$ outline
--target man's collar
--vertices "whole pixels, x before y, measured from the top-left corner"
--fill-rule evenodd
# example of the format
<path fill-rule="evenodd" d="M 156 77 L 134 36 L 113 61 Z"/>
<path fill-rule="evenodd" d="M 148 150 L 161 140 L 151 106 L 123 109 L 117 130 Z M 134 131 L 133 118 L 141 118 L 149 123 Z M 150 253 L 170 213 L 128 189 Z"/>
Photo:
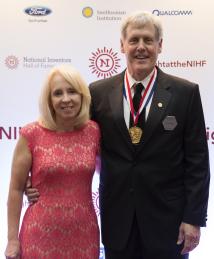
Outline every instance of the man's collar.
<path fill-rule="evenodd" d="M 150 79 L 151 78 L 154 71 L 154 68 L 149 75 L 144 79 L 141 81 L 136 81 L 130 74 L 127 68 L 127 74 L 129 82 L 130 87 L 131 87 L 136 84 L 138 83 L 142 83 L 144 86 L 148 85 L 148 83 Z"/>

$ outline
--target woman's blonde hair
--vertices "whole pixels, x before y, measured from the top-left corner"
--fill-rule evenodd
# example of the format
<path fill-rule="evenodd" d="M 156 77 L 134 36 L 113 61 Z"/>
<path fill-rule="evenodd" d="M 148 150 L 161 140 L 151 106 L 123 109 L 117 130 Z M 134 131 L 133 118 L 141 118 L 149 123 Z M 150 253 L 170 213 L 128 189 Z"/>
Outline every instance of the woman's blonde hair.
<path fill-rule="evenodd" d="M 81 96 L 81 107 L 79 112 L 77 116 L 74 121 L 74 129 L 77 129 L 81 127 L 88 121 L 89 117 L 89 112 L 91 100 L 89 89 L 86 83 L 80 74 L 76 69 L 71 66 L 66 65 L 62 65 L 53 68 L 49 73 L 41 92 L 40 100 L 39 104 L 40 114 L 40 122 L 46 127 L 53 130 L 57 129 L 55 118 L 55 112 L 51 100 L 51 80 L 56 74 L 60 74 Z"/>

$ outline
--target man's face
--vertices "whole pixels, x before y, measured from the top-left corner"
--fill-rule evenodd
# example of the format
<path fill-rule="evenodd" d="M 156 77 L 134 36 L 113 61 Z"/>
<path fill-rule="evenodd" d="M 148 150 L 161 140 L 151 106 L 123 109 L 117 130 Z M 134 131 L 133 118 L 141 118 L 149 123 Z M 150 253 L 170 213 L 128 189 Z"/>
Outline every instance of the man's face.
<path fill-rule="evenodd" d="M 125 38 L 121 38 L 121 52 L 125 54 L 126 57 L 128 70 L 132 77 L 138 81 L 142 80 L 152 71 L 155 66 L 159 53 L 161 53 L 162 45 L 162 38 L 159 42 L 156 35 L 155 27 L 151 24 L 148 24 L 141 28 L 130 25 L 127 27 L 126 34 Z"/>

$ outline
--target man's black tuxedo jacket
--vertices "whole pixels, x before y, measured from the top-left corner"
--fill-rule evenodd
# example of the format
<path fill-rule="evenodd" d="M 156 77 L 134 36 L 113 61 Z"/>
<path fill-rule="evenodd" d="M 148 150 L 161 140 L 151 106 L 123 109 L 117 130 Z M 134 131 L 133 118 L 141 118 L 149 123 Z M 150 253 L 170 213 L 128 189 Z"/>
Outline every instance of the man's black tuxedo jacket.
<path fill-rule="evenodd" d="M 207 209 L 209 181 L 209 170 L 208 151 L 204 119 L 198 86 L 188 81 L 164 73 L 158 68 L 157 85 L 152 101 L 143 136 L 142 142 L 137 148 L 133 146 L 125 123 L 123 109 L 123 96 L 124 72 L 111 78 L 97 81 L 90 85 L 90 90 L 92 97 L 92 119 L 98 122 L 101 130 L 101 168 L 99 189 L 100 193 L 101 225 L 102 239 L 105 246 L 114 249 L 122 249 L 127 242 L 132 224 L 134 212 L 136 214 L 139 227 L 145 246 L 150 247 L 155 247 L 161 251 L 175 246 L 178 236 L 179 225 L 182 221 L 194 225 L 205 226 Z M 173 118 L 172 126 L 167 118 Z M 164 127 L 163 120 L 168 121 Z"/>

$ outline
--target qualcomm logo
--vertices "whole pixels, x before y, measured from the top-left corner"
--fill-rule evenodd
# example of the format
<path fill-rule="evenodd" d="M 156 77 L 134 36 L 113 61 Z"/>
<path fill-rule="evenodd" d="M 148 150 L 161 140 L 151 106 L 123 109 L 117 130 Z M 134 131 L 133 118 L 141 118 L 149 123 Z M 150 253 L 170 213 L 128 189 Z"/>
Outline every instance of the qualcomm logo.
<path fill-rule="evenodd" d="M 33 7 L 29 7 L 24 10 L 25 13 L 31 16 L 44 16 L 48 15 L 52 12 L 51 9 L 47 8 L 48 7 L 36 6 L 31 6 Z"/>
<path fill-rule="evenodd" d="M 180 16 L 180 15 L 183 16 L 191 15 L 193 14 L 191 10 L 160 10 L 156 9 L 152 11 L 153 14 L 159 16 L 163 15 Z"/>

